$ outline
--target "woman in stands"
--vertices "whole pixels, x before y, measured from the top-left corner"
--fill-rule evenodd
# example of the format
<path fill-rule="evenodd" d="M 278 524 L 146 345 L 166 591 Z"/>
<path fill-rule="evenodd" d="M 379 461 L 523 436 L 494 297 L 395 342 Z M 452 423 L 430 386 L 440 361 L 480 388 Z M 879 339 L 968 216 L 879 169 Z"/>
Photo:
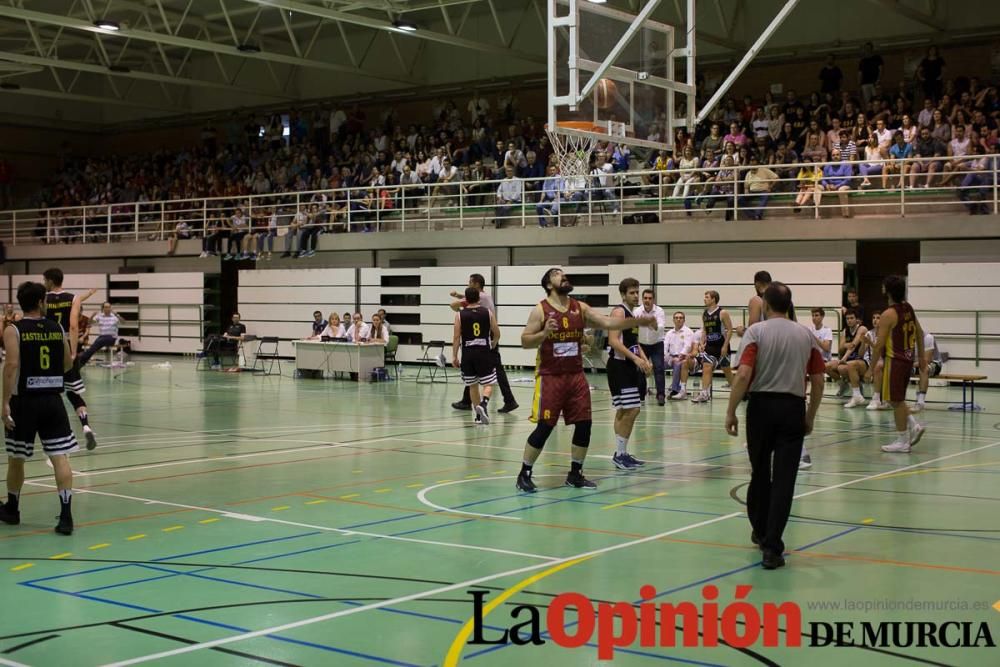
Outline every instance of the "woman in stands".
<path fill-rule="evenodd" d="M 940 107 L 934 111 L 932 115 L 932 120 L 930 128 L 932 136 L 946 145 L 951 139 L 952 132 L 951 126 L 945 117 Z"/>

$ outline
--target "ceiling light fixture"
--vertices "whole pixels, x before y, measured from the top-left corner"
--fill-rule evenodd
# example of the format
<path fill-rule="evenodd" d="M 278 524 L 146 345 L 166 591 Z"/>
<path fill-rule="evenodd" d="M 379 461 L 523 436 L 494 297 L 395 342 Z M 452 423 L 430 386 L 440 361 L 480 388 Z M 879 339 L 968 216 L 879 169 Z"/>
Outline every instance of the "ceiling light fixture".
<path fill-rule="evenodd" d="M 399 20 L 395 20 L 392 24 L 392 29 L 403 32 L 414 32 L 417 30 L 417 26 L 415 24 L 405 21 Z"/>
<path fill-rule="evenodd" d="M 94 22 L 94 25 L 98 28 L 105 30 L 112 31 L 119 31 L 121 28 L 120 24 L 116 21 L 105 19 L 99 19 Z"/>

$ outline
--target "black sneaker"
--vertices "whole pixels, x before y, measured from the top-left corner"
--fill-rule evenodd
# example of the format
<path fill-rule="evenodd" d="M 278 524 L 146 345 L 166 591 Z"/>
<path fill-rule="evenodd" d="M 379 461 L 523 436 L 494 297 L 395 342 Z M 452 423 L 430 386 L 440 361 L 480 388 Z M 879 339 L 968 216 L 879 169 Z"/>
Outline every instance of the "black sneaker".
<path fill-rule="evenodd" d="M 537 488 L 532 479 L 530 471 L 526 473 L 524 472 L 519 473 L 516 482 L 516 488 L 521 491 L 528 493 L 532 493 L 536 492 Z"/>
<path fill-rule="evenodd" d="M 72 515 L 68 514 L 61 514 L 59 517 L 58 523 L 55 528 L 55 532 L 64 535 L 72 535 L 74 527 Z"/>
<path fill-rule="evenodd" d="M 596 483 L 588 479 L 581 473 L 575 473 L 570 470 L 565 481 L 565 485 L 576 488 L 592 490 L 597 488 Z"/>
<path fill-rule="evenodd" d="M 628 453 L 625 453 L 624 456 L 632 465 L 636 467 L 640 467 L 645 465 L 645 461 L 640 460 Z"/>
<path fill-rule="evenodd" d="M 471 410 L 472 408 L 471 403 L 467 403 L 462 401 L 459 401 L 452 404 L 453 409 L 458 410 Z"/>
<path fill-rule="evenodd" d="M 772 570 L 785 566 L 785 560 L 781 554 L 770 550 L 766 550 L 763 552 L 762 563 L 763 569 Z"/>
<path fill-rule="evenodd" d="M 83 430 L 86 442 L 86 450 L 91 451 L 97 447 L 96 437 L 92 429 L 88 426 L 84 426 Z"/>
<path fill-rule="evenodd" d="M 7 504 L 0 503 L 0 521 L 10 525 L 20 525 L 20 515 L 19 510 L 11 510 Z"/>
<path fill-rule="evenodd" d="M 519 407 L 518 403 L 514 401 L 510 402 L 506 402 L 498 411 L 498 413 L 505 413 L 503 414 L 509 413 L 515 410 Z"/>

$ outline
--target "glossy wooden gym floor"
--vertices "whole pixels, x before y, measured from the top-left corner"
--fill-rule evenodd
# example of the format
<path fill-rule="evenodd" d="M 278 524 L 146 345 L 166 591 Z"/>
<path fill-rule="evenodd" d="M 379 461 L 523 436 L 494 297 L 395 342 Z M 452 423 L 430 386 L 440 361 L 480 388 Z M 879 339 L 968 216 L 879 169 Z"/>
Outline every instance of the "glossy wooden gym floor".
<path fill-rule="evenodd" d="M 495 417 L 489 428 L 476 427 L 449 406 L 461 392 L 453 373 L 449 384 L 414 384 L 415 369 L 407 368 L 400 382 L 375 384 L 295 379 L 284 377 L 195 371 L 193 363 L 172 358 L 169 371 L 144 356 L 118 380 L 99 367 L 85 370 L 92 422 L 101 442 L 96 452 L 74 454 L 76 534 L 66 539 L 52 533 L 57 507 L 50 470 L 37 458 L 28 464 L 20 527 L 0 526 L 4 621 L 0 633 L 0 665 L 80 665 L 151 662 L 168 665 L 442 665 L 451 648 L 462 665 L 597 664 L 596 640 L 576 651 L 555 646 L 463 646 L 463 628 L 474 612 L 468 589 L 510 594 L 485 620 L 493 638 L 512 623 L 509 612 L 520 603 L 545 608 L 555 594 L 573 590 L 601 600 L 638 602 L 642 584 L 655 586 L 661 602 L 702 602 L 706 582 L 720 587 L 720 609 L 733 600 L 737 584 L 753 586 L 748 600 L 756 604 L 791 600 L 801 604 L 803 621 L 986 621 L 1000 642 L 1000 537 L 1000 394 L 982 389 L 976 395 L 985 412 L 958 414 L 936 402 L 921 417 L 930 428 L 910 455 L 883 454 L 878 447 L 892 438 L 891 413 L 842 409 L 829 395 L 809 445 L 815 466 L 799 475 L 793 519 L 786 532 L 788 567 L 771 573 L 760 569 L 742 507 L 749 471 L 741 440 L 724 434 L 725 392 L 706 406 L 685 402 L 646 406 L 637 422 L 631 449 L 650 462 L 641 473 L 618 472 L 611 464 L 613 415 L 603 375 L 593 375 L 595 429 L 586 472 L 600 484 L 593 493 L 563 487 L 570 431 L 559 427 L 536 469 L 542 487 L 536 496 L 519 495 L 513 485 L 529 424 L 530 382 L 513 384 L 522 409 Z M 637 644 L 615 654 L 615 664 L 784 665 L 997 665 L 997 649 L 897 648 L 643 648 Z M 809 604 L 947 603 L 953 610 L 822 610 Z M 931 388 L 931 400 L 957 401 L 960 391 Z"/>

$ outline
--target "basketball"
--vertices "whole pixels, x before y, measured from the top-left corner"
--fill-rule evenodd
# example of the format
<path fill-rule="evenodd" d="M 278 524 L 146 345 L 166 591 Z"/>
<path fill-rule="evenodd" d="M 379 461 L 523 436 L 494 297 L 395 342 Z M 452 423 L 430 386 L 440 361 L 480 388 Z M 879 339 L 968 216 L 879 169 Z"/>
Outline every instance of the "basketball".
<path fill-rule="evenodd" d="M 595 103 L 599 109 L 606 109 L 612 106 L 614 97 L 616 94 L 616 84 L 612 79 L 600 79 L 595 88 Z"/>

